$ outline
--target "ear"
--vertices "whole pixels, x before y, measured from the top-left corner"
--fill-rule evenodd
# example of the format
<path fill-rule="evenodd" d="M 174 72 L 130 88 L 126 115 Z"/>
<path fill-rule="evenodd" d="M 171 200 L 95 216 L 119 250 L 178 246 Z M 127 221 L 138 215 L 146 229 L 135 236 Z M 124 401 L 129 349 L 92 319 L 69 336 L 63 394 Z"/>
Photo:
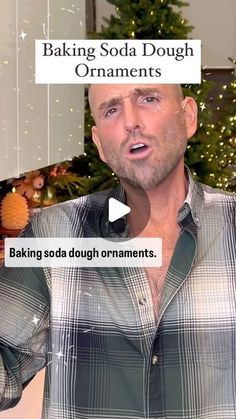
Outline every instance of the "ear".
<path fill-rule="evenodd" d="M 192 137 L 195 133 L 197 128 L 197 116 L 198 110 L 197 105 L 195 101 L 192 97 L 186 97 L 182 102 L 182 106 L 184 113 L 185 124 L 186 128 L 187 136 L 188 139 Z"/>
<path fill-rule="evenodd" d="M 96 146 L 101 160 L 106 163 L 107 161 L 104 155 L 103 150 L 99 136 L 97 127 L 95 126 L 93 126 L 91 132 L 92 130 L 92 136 L 93 142 L 94 142 Z"/>

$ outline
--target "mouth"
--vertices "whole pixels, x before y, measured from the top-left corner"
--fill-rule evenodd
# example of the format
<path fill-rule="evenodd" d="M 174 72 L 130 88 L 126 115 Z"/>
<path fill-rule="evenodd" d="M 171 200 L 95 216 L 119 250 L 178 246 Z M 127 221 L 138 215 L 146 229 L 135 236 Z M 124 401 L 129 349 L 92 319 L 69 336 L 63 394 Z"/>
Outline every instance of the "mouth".
<path fill-rule="evenodd" d="M 128 155 L 127 157 L 132 160 L 139 159 L 143 159 L 147 157 L 148 157 L 152 150 L 152 148 L 148 145 L 141 141 L 135 143 L 130 146 L 128 151 Z"/>

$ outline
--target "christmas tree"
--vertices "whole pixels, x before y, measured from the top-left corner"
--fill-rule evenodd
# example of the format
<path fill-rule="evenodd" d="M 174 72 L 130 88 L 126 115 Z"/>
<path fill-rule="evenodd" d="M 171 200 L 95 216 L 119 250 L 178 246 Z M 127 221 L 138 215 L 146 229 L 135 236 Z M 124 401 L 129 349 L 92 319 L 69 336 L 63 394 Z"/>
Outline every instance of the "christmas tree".
<path fill-rule="evenodd" d="M 212 186 L 235 191 L 236 159 L 235 155 L 236 145 L 236 80 L 232 78 L 230 84 L 220 86 L 220 93 L 211 94 L 214 83 L 207 80 L 205 76 L 202 81 L 201 85 L 184 86 L 184 93 L 195 98 L 199 107 L 199 117 L 198 130 L 189 143 L 186 154 L 186 162 L 198 180 Z M 99 33 L 93 34 L 93 37 L 101 39 L 187 39 L 193 28 L 182 15 L 181 7 L 187 7 L 188 3 L 177 0 L 140 0 L 136 1 L 108 0 L 108 2 L 115 6 L 115 14 L 108 18 L 104 18 L 105 23 Z M 118 180 L 108 167 L 101 162 L 90 137 L 90 131 L 92 120 L 87 106 L 85 155 L 73 161 L 80 175 L 89 175 L 88 188 L 83 192 L 86 193 L 114 186 Z M 236 60 L 231 60 L 234 65 Z"/>
<path fill-rule="evenodd" d="M 177 10 L 174 10 L 173 6 L 178 9 L 188 5 L 188 3 L 178 0 L 146 0 L 130 1 L 108 0 L 108 2 L 115 6 L 116 15 L 113 15 L 109 18 L 104 18 L 106 25 L 102 27 L 98 37 L 102 39 L 187 39 L 193 27 L 188 25 L 188 21 L 183 18 L 181 11 Z"/>

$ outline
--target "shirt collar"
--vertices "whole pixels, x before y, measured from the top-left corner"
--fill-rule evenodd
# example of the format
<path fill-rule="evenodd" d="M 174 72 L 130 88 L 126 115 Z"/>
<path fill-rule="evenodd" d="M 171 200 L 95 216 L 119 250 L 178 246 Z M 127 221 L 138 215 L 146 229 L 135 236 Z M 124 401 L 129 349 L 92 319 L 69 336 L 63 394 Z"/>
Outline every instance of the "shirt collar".
<path fill-rule="evenodd" d="M 200 227 L 204 200 L 204 193 L 202 185 L 198 182 L 194 180 L 189 168 L 185 165 L 185 174 L 188 181 L 188 190 L 187 195 L 182 206 L 178 211 L 177 222 L 181 222 L 187 215 L 191 211 L 192 218 L 196 226 L 196 227 Z"/>
<path fill-rule="evenodd" d="M 204 198 L 204 194 L 202 185 L 194 180 L 190 171 L 186 165 L 185 170 L 186 177 L 188 181 L 188 192 L 183 204 L 181 208 L 179 209 L 177 217 L 177 222 L 180 223 L 184 220 L 189 213 L 191 213 L 193 221 L 198 229 L 201 223 L 201 215 L 203 207 Z M 123 217 L 113 223 L 108 220 L 108 215 L 109 199 L 112 198 L 116 199 L 122 203 L 126 204 L 126 195 L 124 189 L 120 183 L 118 186 L 110 191 L 109 192 L 106 197 L 105 203 L 100 222 L 100 229 L 103 237 L 116 237 L 124 238 L 128 236 L 128 226 L 126 217 Z"/>

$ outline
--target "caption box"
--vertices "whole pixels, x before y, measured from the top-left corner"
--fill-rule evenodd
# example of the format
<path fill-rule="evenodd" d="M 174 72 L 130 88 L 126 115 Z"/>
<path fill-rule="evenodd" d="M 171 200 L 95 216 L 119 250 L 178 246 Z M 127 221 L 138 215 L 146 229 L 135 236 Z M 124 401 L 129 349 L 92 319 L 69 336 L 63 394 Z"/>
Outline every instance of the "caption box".
<path fill-rule="evenodd" d="M 5 265 L 8 267 L 70 267 L 74 266 L 81 267 L 160 267 L 162 264 L 162 240 L 159 238 L 138 238 L 127 240 L 108 240 L 100 238 L 5 238 Z"/>
<path fill-rule="evenodd" d="M 35 40 L 36 83 L 41 84 L 86 84 L 93 83 L 97 84 L 108 83 L 176 83 L 180 84 L 185 83 L 201 83 L 201 40 Z"/>

